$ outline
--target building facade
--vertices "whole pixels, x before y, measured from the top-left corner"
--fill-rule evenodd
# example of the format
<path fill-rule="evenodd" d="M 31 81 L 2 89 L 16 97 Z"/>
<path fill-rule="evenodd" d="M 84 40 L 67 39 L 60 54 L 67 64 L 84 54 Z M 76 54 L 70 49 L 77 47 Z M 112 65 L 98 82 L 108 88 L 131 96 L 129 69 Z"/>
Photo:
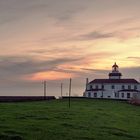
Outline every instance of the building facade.
<path fill-rule="evenodd" d="M 87 79 L 87 81 L 86 88 L 83 96 L 89 98 L 105 98 L 118 99 L 127 100 L 135 96 L 140 94 L 140 84 L 137 80 L 133 79 L 121 79 L 122 75 L 119 71 L 119 68 L 117 64 L 115 63 L 112 67 L 112 72 L 108 74 L 109 78 L 107 79 L 95 79 L 89 83 Z"/>

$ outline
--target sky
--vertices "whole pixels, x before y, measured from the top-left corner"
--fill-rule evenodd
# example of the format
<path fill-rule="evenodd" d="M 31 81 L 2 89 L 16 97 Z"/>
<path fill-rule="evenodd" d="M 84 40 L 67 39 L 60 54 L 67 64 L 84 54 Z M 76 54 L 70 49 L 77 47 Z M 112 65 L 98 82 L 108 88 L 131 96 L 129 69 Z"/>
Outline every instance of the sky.
<path fill-rule="evenodd" d="M 124 78 L 134 78 L 139 81 L 140 77 L 140 13 L 140 0 L 0 0 L 0 80 L 0 95 L 43 95 L 43 81 L 47 80 L 47 95 L 51 95 L 60 96 L 60 86 L 63 82 L 63 95 L 68 95 L 68 90 L 69 78 L 72 78 L 72 95 L 82 95 L 85 88 L 86 78 L 90 80 L 97 78 L 108 78 L 108 74 L 111 70 L 112 65 L 116 62 L 119 66 Z"/>

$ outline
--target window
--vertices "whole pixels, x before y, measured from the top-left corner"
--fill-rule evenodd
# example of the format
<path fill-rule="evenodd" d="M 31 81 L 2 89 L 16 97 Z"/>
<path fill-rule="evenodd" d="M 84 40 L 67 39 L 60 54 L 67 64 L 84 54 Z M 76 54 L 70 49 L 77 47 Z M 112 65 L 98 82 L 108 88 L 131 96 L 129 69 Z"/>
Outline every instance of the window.
<path fill-rule="evenodd" d="M 127 93 L 127 98 L 130 98 L 130 93 Z"/>
<path fill-rule="evenodd" d="M 97 93 L 94 93 L 94 97 L 97 98 Z"/>
<path fill-rule="evenodd" d="M 90 85 L 90 91 L 92 89 L 92 85 Z"/>
<path fill-rule="evenodd" d="M 104 89 L 104 85 L 102 85 L 102 89 Z"/>
<path fill-rule="evenodd" d="M 135 84 L 134 89 L 137 90 L 137 85 L 136 86 Z"/>
<path fill-rule="evenodd" d="M 98 89 L 98 85 L 96 85 L 95 88 Z"/>
<path fill-rule="evenodd" d="M 88 93 L 88 97 L 91 97 L 91 93 L 89 91 Z"/>
<path fill-rule="evenodd" d="M 116 92 L 115 95 L 115 97 L 119 98 L 119 93 Z"/>
<path fill-rule="evenodd" d="M 115 89 L 115 86 L 113 85 L 110 87 L 113 89 Z"/>
<path fill-rule="evenodd" d="M 122 84 L 122 90 L 126 89 L 125 88 L 124 84 L 123 86 Z"/>
<path fill-rule="evenodd" d="M 121 93 L 122 97 L 123 99 L 124 97 L 124 93 Z"/>
<path fill-rule="evenodd" d="M 128 89 L 131 89 L 131 85 L 128 85 Z"/>

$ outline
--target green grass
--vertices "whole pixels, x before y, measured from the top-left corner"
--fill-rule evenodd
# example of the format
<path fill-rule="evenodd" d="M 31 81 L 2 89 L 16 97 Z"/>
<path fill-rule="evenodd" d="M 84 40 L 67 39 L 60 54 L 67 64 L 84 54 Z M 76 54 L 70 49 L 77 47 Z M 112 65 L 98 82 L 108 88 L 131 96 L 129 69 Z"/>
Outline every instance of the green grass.
<path fill-rule="evenodd" d="M 140 140 L 140 107 L 131 105 L 124 102 L 107 100 L 103 100 L 73 99 L 71 103 L 71 108 L 69 109 L 67 100 L 63 100 L 35 102 L 10 103 L 0 103 L 0 140 L 60 140 Z"/>

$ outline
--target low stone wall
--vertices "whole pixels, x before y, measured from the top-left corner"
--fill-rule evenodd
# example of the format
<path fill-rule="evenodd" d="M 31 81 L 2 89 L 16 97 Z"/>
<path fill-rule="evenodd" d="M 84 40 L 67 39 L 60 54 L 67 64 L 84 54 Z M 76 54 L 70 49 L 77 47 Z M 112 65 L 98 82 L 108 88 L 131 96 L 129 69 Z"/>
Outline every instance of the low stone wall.
<path fill-rule="evenodd" d="M 28 101 L 35 101 L 48 100 L 52 100 L 56 99 L 55 96 L 45 96 L 47 97 L 41 96 L 0 96 L 0 102 L 15 102 Z"/>
<path fill-rule="evenodd" d="M 71 96 L 70 97 L 71 98 L 79 99 L 82 98 L 82 99 L 86 97 L 80 96 Z M 68 99 L 69 97 L 70 96 L 62 96 L 63 97 L 59 97 L 63 99 Z"/>

